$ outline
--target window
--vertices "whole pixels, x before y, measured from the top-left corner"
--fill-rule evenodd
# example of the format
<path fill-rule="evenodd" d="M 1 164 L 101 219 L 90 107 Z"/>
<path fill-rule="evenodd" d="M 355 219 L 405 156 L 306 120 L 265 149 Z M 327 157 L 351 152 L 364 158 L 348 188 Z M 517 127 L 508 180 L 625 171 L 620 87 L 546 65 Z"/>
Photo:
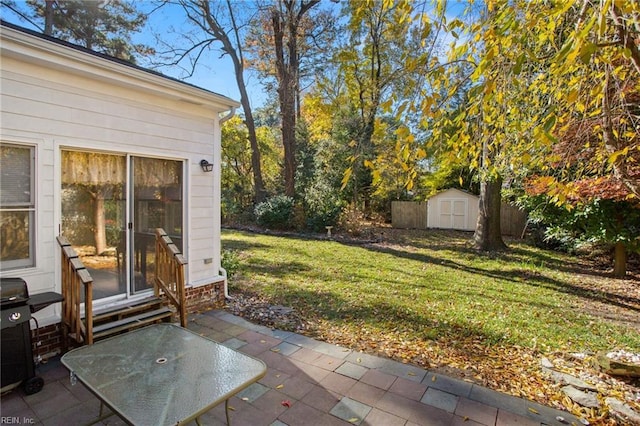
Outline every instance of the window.
<path fill-rule="evenodd" d="M 34 176 L 35 162 L 34 147 L 29 146 L 0 143 L 0 231 L 0 266 L 3 270 L 35 266 L 34 252 L 35 216 L 35 205 Z"/>

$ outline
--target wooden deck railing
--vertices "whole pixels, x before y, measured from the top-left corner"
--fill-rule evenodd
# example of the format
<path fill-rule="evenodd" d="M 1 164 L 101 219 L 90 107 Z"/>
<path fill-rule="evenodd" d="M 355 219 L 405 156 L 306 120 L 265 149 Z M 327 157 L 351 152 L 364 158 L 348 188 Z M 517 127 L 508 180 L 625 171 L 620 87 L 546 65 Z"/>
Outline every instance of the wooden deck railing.
<path fill-rule="evenodd" d="M 93 279 L 73 248 L 64 236 L 58 236 L 57 240 L 61 250 L 61 287 L 64 300 L 62 304 L 62 321 L 64 344 L 66 349 L 70 333 L 78 343 L 92 344 L 94 340 L 93 331 Z M 179 317 L 181 326 L 186 328 L 187 322 L 185 284 L 185 267 L 187 263 L 180 251 L 162 229 L 158 228 L 156 232 L 156 242 L 155 279 L 154 292 L 156 297 L 164 296 L 174 306 Z"/>
<path fill-rule="evenodd" d="M 69 333 L 75 334 L 75 340 L 87 344 L 93 344 L 93 320 L 92 293 L 93 279 L 82 263 L 75 251 L 65 237 L 59 236 L 56 238 L 61 249 L 61 275 L 62 283 L 61 287 L 64 300 L 62 303 L 62 318 L 63 334 L 64 340 L 63 344 L 67 345 Z M 82 291 L 84 294 L 84 312 L 81 311 L 82 303 Z M 84 323 L 81 317 L 84 313 Z"/>
<path fill-rule="evenodd" d="M 185 290 L 185 266 L 187 263 L 181 252 L 162 228 L 156 228 L 156 259 L 155 282 L 154 291 L 156 296 L 165 295 L 170 303 L 174 305 L 180 318 L 180 323 L 182 327 L 187 327 L 186 299 Z"/>

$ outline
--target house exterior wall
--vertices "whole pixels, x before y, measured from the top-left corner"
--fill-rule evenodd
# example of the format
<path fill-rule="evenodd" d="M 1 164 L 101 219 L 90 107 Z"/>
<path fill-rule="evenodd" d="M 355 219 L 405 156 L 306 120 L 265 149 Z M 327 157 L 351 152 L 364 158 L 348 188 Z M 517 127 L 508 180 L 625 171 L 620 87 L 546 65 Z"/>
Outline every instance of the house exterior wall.
<path fill-rule="evenodd" d="M 37 39 L 3 27 L 0 106 L 0 139 L 3 143 L 24 144 L 35 147 L 36 199 L 35 267 L 0 272 L 1 276 L 20 277 L 26 280 L 31 294 L 49 291 L 61 292 L 59 269 L 59 249 L 55 241 L 60 225 L 61 149 L 67 148 L 182 160 L 186 163 L 184 180 L 186 238 L 184 254 L 188 262 L 186 274 L 188 287 L 218 287 L 225 279 L 220 270 L 220 114 L 238 106 L 232 100 L 137 69 L 133 69 L 45 40 Z M 60 303 L 34 314 L 41 327 L 58 323 L 60 319 Z M 199 164 L 203 158 L 215 164 L 213 173 L 204 173 Z"/>

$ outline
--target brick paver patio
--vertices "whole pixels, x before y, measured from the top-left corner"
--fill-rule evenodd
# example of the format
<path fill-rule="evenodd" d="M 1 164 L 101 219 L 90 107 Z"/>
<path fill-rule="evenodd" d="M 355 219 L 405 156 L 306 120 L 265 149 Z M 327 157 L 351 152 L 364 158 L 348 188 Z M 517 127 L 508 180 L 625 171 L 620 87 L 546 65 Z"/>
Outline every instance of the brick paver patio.
<path fill-rule="evenodd" d="M 193 331 L 263 360 L 268 366 L 266 377 L 230 399 L 231 423 L 238 426 L 355 425 L 405 426 L 420 425 L 511 426 L 580 424 L 573 415 L 523 399 L 503 394 L 463 381 L 424 370 L 415 366 L 356 352 L 290 332 L 274 330 L 250 322 L 221 310 L 190 315 L 189 328 Z M 0 406 L 3 423 L 70 426 L 88 424 L 98 417 L 100 402 L 80 384 L 71 386 L 67 371 L 56 358 L 39 367 L 38 373 L 45 381 L 45 388 L 38 394 L 27 396 L 19 389 L 2 396 Z M 201 417 L 202 425 L 225 425 L 224 403 Z M 109 425 L 124 424 L 116 415 L 96 424 Z M 558 416 L 564 418 L 564 423 L 558 420 Z"/>

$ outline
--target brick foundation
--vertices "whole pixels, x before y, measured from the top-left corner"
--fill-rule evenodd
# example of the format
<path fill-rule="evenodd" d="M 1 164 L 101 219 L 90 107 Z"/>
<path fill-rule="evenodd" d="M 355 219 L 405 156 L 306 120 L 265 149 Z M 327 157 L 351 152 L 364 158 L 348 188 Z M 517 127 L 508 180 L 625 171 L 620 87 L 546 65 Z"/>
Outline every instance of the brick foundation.
<path fill-rule="evenodd" d="M 186 287 L 186 293 L 187 313 L 195 312 L 217 308 L 224 306 L 225 299 L 224 292 L 224 281 L 221 281 L 197 287 Z"/>
<path fill-rule="evenodd" d="M 223 307 L 225 302 L 224 289 L 224 281 L 221 281 L 197 287 L 186 287 L 186 298 L 187 312 L 191 313 Z M 62 328 L 61 323 L 51 325 L 42 327 L 37 330 L 31 330 L 33 347 L 33 353 L 35 360 L 39 357 L 44 360 L 61 353 L 63 347 Z"/>
<path fill-rule="evenodd" d="M 33 348 L 33 354 L 35 359 L 41 358 L 45 360 L 62 352 L 62 330 L 61 323 L 60 323 L 42 327 L 36 330 L 35 329 L 31 330 Z"/>

